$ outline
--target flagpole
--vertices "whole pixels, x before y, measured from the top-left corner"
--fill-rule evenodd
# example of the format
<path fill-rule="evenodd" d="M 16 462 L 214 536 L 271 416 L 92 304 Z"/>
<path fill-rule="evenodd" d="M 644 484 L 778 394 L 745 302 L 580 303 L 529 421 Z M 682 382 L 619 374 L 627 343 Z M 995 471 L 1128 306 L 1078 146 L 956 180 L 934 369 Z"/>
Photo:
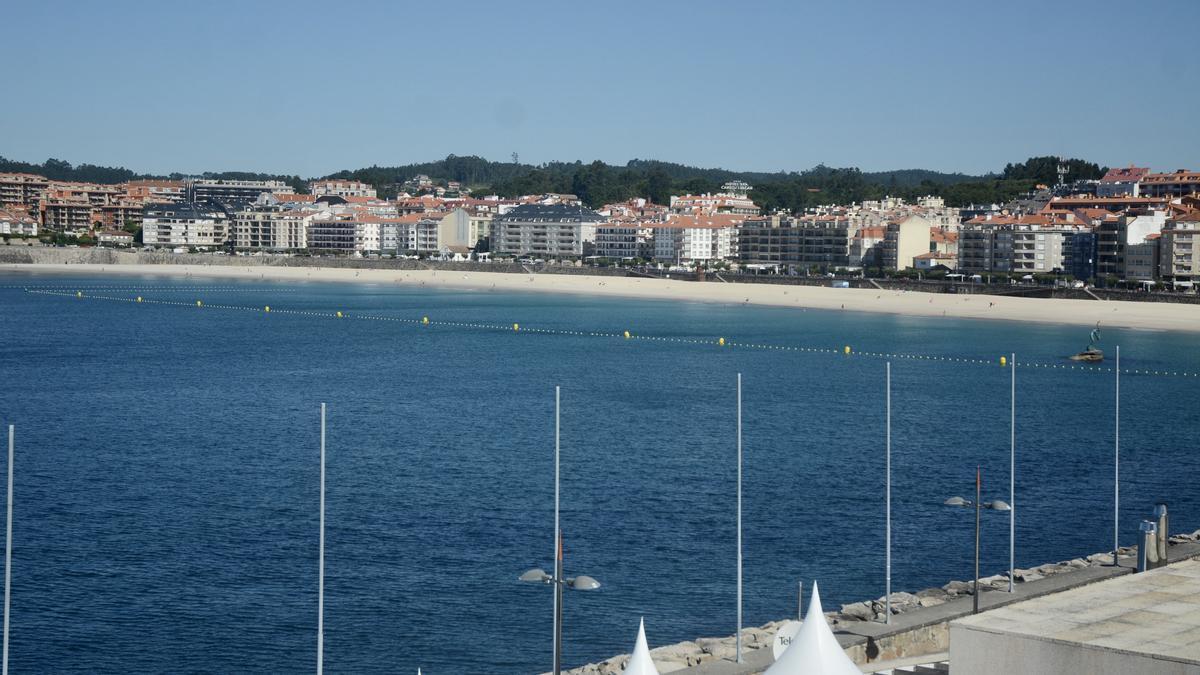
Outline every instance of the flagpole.
<path fill-rule="evenodd" d="M 737 626 L 736 649 L 736 663 L 742 663 L 742 623 L 743 619 L 742 612 L 743 593 L 742 584 L 742 444 L 742 380 L 741 373 L 737 373 L 737 380 Z"/>
<path fill-rule="evenodd" d="M 1014 592 L 1015 563 L 1015 430 L 1015 368 L 1016 364 L 1015 353 L 1011 353 L 1009 363 L 1011 380 L 1010 405 L 1010 496 L 1009 505 L 1010 521 L 1009 526 L 1010 544 L 1009 593 Z"/>
<path fill-rule="evenodd" d="M 555 386 L 555 444 L 554 467 L 554 526 L 555 546 L 554 555 L 555 565 L 554 620 L 553 658 L 555 675 L 560 672 L 561 656 L 561 629 L 562 567 L 561 561 L 562 557 L 560 522 L 560 386 Z"/>
<path fill-rule="evenodd" d="M 324 593 L 324 560 L 325 538 L 325 459 L 326 437 L 326 404 L 321 402 L 320 415 L 320 486 L 319 549 L 318 613 L 317 660 L 317 675 L 323 675 L 323 623 Z"/>
<path fill-rule="evenodd" d="M 886 532 L 885 537 L 886 541 L 885 608 L 885 623 L 890 624 L 891 613 L 890 608 L 891 582 L 891 368 L 890 360 L 886 365 L 886 450 L 885 454 L 886 460 L 885 480 L 886 492 Z"/>
<path fill-rule="evenodd" d="M 1114 452 L 1114 486 L 1113 565 L 1118 565 L 1119 538 L 1119 494 L 1120 422 L 1120 349 L 1119 344 L 1116 348 L 1115 409 Z"/>
<path fill-rule="evenodd" d="M 3 675 L 8 675 L 9 648 L 10 598 L 12 537 L 13 507 L 13 485 L 14 439 L 14 425 L 9 425 L 8 432 L 7 500 L 7 514 L 5 560 L 4 605 L 3 628 L 3 645 L 2 668 Z"/>

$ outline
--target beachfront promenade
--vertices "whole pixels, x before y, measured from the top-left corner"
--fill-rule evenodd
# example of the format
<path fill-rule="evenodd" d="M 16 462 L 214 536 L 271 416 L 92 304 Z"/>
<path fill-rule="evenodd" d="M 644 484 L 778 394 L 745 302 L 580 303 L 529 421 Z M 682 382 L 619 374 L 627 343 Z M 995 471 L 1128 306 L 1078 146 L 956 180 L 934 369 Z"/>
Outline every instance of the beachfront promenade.
<path fill-rule="evenodd" d="M 848 621 L 837 611 L 826 611 L 837 639 L 854 661 L 868 674 L 905 665 L 947 660 L 950 643 L 949 622 L 972 615 L 972 595 L 963 593 L 938 604 L 917 607 L 893 615 L 890 625 L 876 620 Z M 743 629 L 744 658 L 741 664 L 735 663 L 734 637 L 705 639 L 652 649 L 651 654 L 660 672 L 684 675 L 758 675 L 773 663 L 772 646 L 778 622 L 762 627 Z M 1015 584 L 1013 593 L 993 584 L 999 577 L 981 580 L 980 613 L 1131 574 L 1136 570 L 1136 556 L 1132 554 L 1120 556 L 1118 566 L 1111 565 L 1111 554 L 1098 554 L 1053 565 L 1065 568 L 1061 572 L 1044 575 L 1029 570 L 1031 580 Z M 1172 537 L 1167 557 L 1171 563 L 1200 558 L 1200 530 L 1192 534 Z M 619 673 L 629 655 L 621 655 L 603 662 L 565 671 L 571 675 L 604 675 Z M 969 582 L 952 582 L 946 586 L 969 586 Z M 1159 631 L 1172 631 L 1168 624 Z M 1050 569 L 1051 564 L 1034 569 Z M 652 636 L 653 626 L 647 628 Z"/>
<path fill-rule="evenodd" d="M 870 288 L 837 288 L 814 286 L 686 281 L 674 279 L 644 278 L 589 268 L 562 268 L 554 271 L 496 272 L 432 269 L 419 261 L 383 261 L 340 259 L 153 254 L 101 249 L 67 249 L 36 247 L 0 247 L 0 265 L 3 269 L 43 274 L 142 275 L 234 279 L 250 281 L 367 283 L 474 291 L 519 291 L 744 305 L 899 314 L 913 317 L 1000 320 L 1152 330 L 1200 331 L 1200 303 L 1138 302 L 943 293 L 926 293 Z"/>

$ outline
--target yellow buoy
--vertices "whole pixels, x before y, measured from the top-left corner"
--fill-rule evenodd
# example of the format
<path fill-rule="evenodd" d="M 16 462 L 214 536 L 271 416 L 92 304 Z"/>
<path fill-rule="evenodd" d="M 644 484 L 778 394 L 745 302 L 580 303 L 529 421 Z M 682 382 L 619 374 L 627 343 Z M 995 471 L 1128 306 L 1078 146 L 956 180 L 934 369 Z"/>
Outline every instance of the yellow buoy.
<path fill-rule="evenodd" d="M 1002 367 L 1007 365 L 1007 358 L 1001 355 L 1000 360 L 1000 364 Z"/>
<path fill-rule="evenodd" d="M 198 307 L 202 307 L 202 301 L 198 300 L 196 302 L 196 306 Z"/>
<path fill-rule="evenodd" d="M 77 297 L 82 298 L 83 296 L 82 292 L 81 291 L 77 291 Z"/>
<path fill-rule="evenodd" d="M 629 339 L 631 336 L 630 332 L 627 330 L 625 331 L 624 332 L 624 337 L 625 339 Z"/>
<path fill-rule="evenodd" d="M 851 347 L 847 345 L 848 346 L 845 346 L 843 350 L 845 355 L 850 355 L 852 350 L 851 351 Z"/>
<path fill-rule="evenodd" d="M 514 323 L 513 326 L 513 331 L 519 331 L 519 325 L 518 323 Z"/>
<path fill-rule="evenodd" d="M 342 318 L 343 317 L 343 313 L 341 311 L 337 311 L 336 315 L 338 318 Z"/>
<path fill-rule="evenodd" d="M 265 306 L 264 308 L 264 312 L 269 313 L 270 311 L 270 306 Z"/>
<path fill-rule="evenodd" d="M 143 302 L 143 298 L 140 296 L 138 296 L 136 300 L 139 303 Z"/>
<path fill-rule="evenodd" d="M 720 337 L 718 341 L 718 345 L 721 346 L 725 346 L 726 342 L 725 338 L 724 337 Z"/>
<path fill-rule="evenodd" d="M 422 324 L 426 325 L 429 324 L 429 320 L 427 316 L 423 316 L 425 317 L 422 317 Z"/>

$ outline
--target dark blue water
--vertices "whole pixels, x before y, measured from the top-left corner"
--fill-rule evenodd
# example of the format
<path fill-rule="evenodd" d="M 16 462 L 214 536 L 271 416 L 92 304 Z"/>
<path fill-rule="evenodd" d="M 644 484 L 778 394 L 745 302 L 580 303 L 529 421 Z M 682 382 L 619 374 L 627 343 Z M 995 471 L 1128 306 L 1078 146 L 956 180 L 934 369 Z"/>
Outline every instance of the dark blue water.
<path fill-rule="evenodd" d="M 317 603 L 318 407 L 328 402 L 326 665 L 333 672 L 540 673 L 550 666 L 550 589 L 516 582 L 522 570 L 552 564 L 553 386 L 562 385 L 562 499 L 567 573 L 595 575 L 603 589 L 566 596 L 565 662 L 574 665 L 628 651 L 643 614 L 652 644 L 733 633 L 735 623 L 735 375 L 744 375 L 746 626 L 793 614 L 796 581 L 818 579 L 828 606 L 883 594 L 884 361 L 873 358 L 448 327 L 55 297 L 0 288 L 0 422 L 18 425 L 11 654 L 14 672 L 300 672 L 314 668 Z M 8 276 L 0 282 L 76 288 L 139 287 L 107 295 L 417 318 L 703 338 L 995 359 L 1014 350 L 1022 360 L 1059 364 L 1086 342 L 1086 328 L 735 306 L 341 285 L 244 285 L 223 281 Z M 1008 498 L 1009 370 L 996 366 L 902 359 L 893 363 L 894 590 L 915 590 L 971 575 L 972 515 L 940 505 L 946 497 L 971 491 L 976 464 L 984 469 L 985 498 Z M 1113 375 L 1079 370 L 1018 369 L 1017 565 L 1028 566 L 1105 550 L 1112 542 Z M 1122 530 L 1126 544 L 1157 499 L 1169 500 L 1177 529 L 1200 527 L 1198 378 L 1125 375 L 1122 379 Z M 1124 368 L 1200 371 L 1196 334 L 1106 329 L 1103 346 L 1121 345 Z M 1007 568 L 1007 515 L 984 513 L 984 569 L 989 574 Z"/>

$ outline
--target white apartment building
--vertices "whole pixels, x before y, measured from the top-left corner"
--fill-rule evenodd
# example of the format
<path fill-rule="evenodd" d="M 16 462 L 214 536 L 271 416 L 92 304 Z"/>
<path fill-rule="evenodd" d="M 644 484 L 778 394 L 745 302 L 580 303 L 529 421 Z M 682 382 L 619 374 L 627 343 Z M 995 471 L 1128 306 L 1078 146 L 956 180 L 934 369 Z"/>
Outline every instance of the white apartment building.
<path fill-rule="evenodd" d="M 310 181 L 309 186 L 310 193 L 315 196 L 363 197 L 376 198 L 378 193 L 375 188 L 368 184 L 357 181 L 342 179 L 328 179 L 324 180 Z"/>
<path fill-rule="evenodd" d="M 0 234 L 9 235 L 36 236 L 38 233 L 38 225 L 36 220 L 25 213 L 17 209 L 0 209 Z"/>
<path fill-rule="evenodd" d="M 231 205 L 254 203 L 262 193 L 281 194 L 292 193 L 292 188 L 282 181 L 273 180 L 265 181 L 246 181 L 215 179 L 193 179 L 186 181 L 187 199 L 193 202 L 208 201 Z"/>
<path fill-rule="evenodd" d="M 347 215 L 335 216 L 323 215 L 312 219 L 307 229 L 307 243 L 310 250 L 326 251 L 354 254 L 380 253 L 381 249 L 381 240 L 382 220 L 373 216 L 356 217 Z"/>
<path fill-rule="evenodd" d="M 596 229 L 596 240 L 595 255 L 602 257 L 619 259 L 624 258 L 651 258 L 654 254 L 654 223 L 645 223 L 630 221 L 614 222 L 598 225 Z"/>
<path fill-rule="evenodd" d="M 146 246 L 215 248 L 225 245 L 229 239 L 231 220 L 227 211 L 219 206 L 208 203 L 181 202 L 164 204 L 146 204 L 142 219 L 143 242 Z"/>
<path fill-rule="evenodd" d="M 930 252 L 931 229 L 932 223 L 924 217 L 912 215 L 887 225 L 882 246 L 882 259 L 883 267 L 897 270 L 909 268 L 916 256 Z"/>
<path fill-rule="evenodd" d="M 1164 281 L 1180 288 L 1194 287 L 1200 280 L 1200 209 L 1190 209 L 1172 217 L 1161 232 L 1159 273 Z"/>
<path fill-rule="evenodd" d="M 496 217 L 492 227 L 493 251 L 500 254 L 515 255 L 532 255 L 542 257 L 579 257 L 585 254 L 585 242 L 595 243 L 597 225 L 603 222 L 603 217 L 586 207 L 564 204 L 524 204 Z"/>
<path fill-rule="evenodd" d="M 246 249 L 280 251 L 294 251 L 308 248 L 307 231 L 310 221 L 318 216 L 316 211 L 305 212 L 278 206 L 256 206 L 234 213 L 233 238 L 234 246 L 239 249 Z"/>
<path fill-rule="evenodd" d="M 706 194 L 694 195 L 671 196 L 669 208 L 671 212 L 679 214 L 729 214 L 747 216 L 757 216 L 760 212 L 760 208 L 749 198 L 744 194 L 724 193 Z"/>
<path fill-rule="evenodd" d="M 31 207 L 37 204 L 51 183 L 47 178 L 39 175 L 20 173 L 0 173 L 0 207 L 14 206 L 19 207 Z"/>
<path fill-rule="evenodd" d="M 666 222 L 654 224 L 653 236 L 654 244 L 654 256 L 657 260 L 673 264 L 686 264 L 730 259 L 737 254 L 737 226 L 726 219 L 713 220 L 702 216 L 679 216 L 670 219 Z"/>

